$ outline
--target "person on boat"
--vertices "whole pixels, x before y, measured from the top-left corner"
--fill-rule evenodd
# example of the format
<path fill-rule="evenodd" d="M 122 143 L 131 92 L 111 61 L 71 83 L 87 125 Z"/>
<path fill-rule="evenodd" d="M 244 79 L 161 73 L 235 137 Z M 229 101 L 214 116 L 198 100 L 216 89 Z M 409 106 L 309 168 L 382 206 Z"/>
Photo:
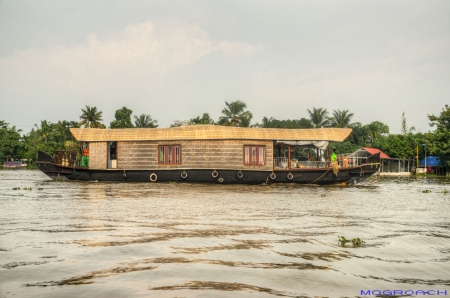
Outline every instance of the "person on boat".
<path fill-rule="evenodd" d="M 333 149 L 333 151 L 331 155 L 331 161 L 332 163 L 337 161 L 336 149 Z"/>
<path fill-rule="evenodd" d="M 339 167 L 337 159 L 336 150 L 337 149 L 333 149 L 333 151 L 331 155 L 331 167 L 333 170 L 333 172 L 336 176 L 339 171 Z"/>

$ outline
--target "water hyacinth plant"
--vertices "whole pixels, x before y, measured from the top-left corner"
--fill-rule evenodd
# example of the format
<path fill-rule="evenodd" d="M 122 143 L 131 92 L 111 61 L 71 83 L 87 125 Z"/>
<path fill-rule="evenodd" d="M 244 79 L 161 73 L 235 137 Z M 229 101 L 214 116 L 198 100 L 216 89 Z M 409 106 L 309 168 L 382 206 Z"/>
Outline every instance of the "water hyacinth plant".
<path fill-rule="evenodd" d="M 353 247 L 361 247 L 365 242 L 359 238 L 346 239 L 344 236 L 338 236 L 338 240 L 340 245 L 343 246 L 345 246 L 346 243 L 352 243 Z"/>

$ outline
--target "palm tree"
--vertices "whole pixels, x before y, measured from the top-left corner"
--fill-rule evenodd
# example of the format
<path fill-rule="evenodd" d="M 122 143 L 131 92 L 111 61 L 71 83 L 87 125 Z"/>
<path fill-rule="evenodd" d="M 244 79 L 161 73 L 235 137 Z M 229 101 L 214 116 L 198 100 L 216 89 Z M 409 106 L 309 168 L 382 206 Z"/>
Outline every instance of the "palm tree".
<path fill-rule="evenodd" d="M 175 120 L 173 124 L 170 125 L 170 128 L 182 126 L 186 126 L 189 125 L 189 122 L 185 120 Z"/>
<path fill-rule="evenodd" d="M 12 126 L 10 129 L 10 132 L 15 133 L 19 133 L 23 131 L 22 129 L 17 129 L 16 126 Z"/>
<path fill-rule="evenodd" d="M 214 124 L 214 120 L 210 118 L 209 113 L 203 113 L 201 120 L 201 123 L 204 124 Z"/>
<path fill-rule="evenodd" d="M 330 126 L 334 127 L 343 128 L 350 127 L 348 126 L 353 125 L 350 123 L 352 118 L 354 114 L 349 112 L 348 110 L 344 110 L 342 111 L 338 109 L 337 112 L 335 109 L 333 112 L 333 116 L 329 118 Z"/>
<path fill-rule="evenodd" d="M 4 120 L 0 120 L 0 128 L 4 128 L 7 129 L 9 123 L 6 123 Z"/>
<path fill-rule="evenodd" d="M 158 127 L 157 122 L 157 120 L 152 120 L 151 116 L 147 114 L 141 114 L 139 117 L 135 116 L 134 115 L 135 123 L 135 127 L 138 128 L 154 128 Z"/>
<path fill-rule="evenodd" d="M 196 118 L 192 118 L 188 121 L 188 125 L 205 124 L 214 124 L 214 120 L 210 118 L 209 113 L 203 113 L 203 115 L 202 117 L 198 116 Z"/>
<path fill-rule="evenodd" d="M 41 126 L 39 129 L 39 127 L 36 123 L 35 125 L 37 129 L 36 131 L 40 136 L 41 140 L 45 143 L 47 143 L 48 139 L 52 129 L 52 123 L 46 120 L 41 120 Z"/>
<path fill-rule="evenodd" d="M 311 122 L 315 128 L 320 128 L 328 126 L 329 124 L 328 112 L 327 109 L 319 108 L 318 109 L 314 108 L 311 112 L 308 108 L 307 110 L 309 114 Z"/>
<path fill-rule="evenodd" d="M 241 118 L 250 119 L 253 117 L 252 113 L 248 111 L 244 111 L 247 107 L 245 103 L 239 100 L 236 101 L 230 103 L 226 102 L 225 101 L 226 106 L 227 107 L 222 110 L 223 117 L 222 115 L 219 119 L 219 123 L 220 125 L 231 126 L 239 126 L 241 119 Z"/>
<path fill-rule="evenodd" d="M 252 116 L 251 112 L 240 116 L 239 127 L 250 127 Z"/>
<path fill-rule="evenodd" d="M 264 116 L 262 119 L 262 123 L 261 124 L 257 123 L 254 126 L 254 127 L 267 128 L 271 127 L 271 122 L 275 119 L 272 117 L 268 118 Z"/>
<path fill-rule="evenodd" d="M 81 120 L 78 125 L 80 127 L 84 126 L 86 128 L 105 128 L 105 126 L 99 121 L 103 121 L 102 118 L 102 113 L 101 111 L 97 112 L 97 108 L 96 107 L 92 107 L 92 108 L 86 105 L 86 110 L 82 109 L 83 114 L 80 117 Z"/>

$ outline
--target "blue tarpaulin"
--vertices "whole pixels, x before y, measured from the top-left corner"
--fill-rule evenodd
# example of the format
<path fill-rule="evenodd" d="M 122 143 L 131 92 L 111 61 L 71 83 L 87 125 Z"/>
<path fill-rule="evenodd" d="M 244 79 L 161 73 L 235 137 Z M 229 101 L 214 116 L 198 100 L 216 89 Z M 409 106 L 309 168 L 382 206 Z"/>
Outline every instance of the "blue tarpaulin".
<path fill-rule="evenodd" d="M 426 159 L 426 166 L 435 167 L 439 165 L 439 157 L 435 156 L 427 156 Z M 425 159 L 421 159 L 420 162 L 420 166 L 425 166 Z"/>

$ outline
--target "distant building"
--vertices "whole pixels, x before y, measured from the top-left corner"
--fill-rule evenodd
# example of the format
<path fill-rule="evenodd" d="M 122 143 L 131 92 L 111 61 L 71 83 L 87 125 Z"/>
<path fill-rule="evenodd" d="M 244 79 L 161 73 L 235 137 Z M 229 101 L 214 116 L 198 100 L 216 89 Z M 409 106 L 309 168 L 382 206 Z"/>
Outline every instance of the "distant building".
<path fill-rule="evenodd" d="M 450 172 L 450 168 L 448 167 L 443 167 L 439 165 L 440 161 L 439 157 L 437 156 L 427 156 L 425 160 L 425 158 L 420 160 L 419 163 L 420 167 L 427 168 L 426 171 L 428 173 L 433 173 L 440 176 L 449 176 Z"/>
<path fill-rule="evenodd" d="M 379 175 L 391 175 L 395 176 L 400 175 L 410 175 L 412 164 L 413 166 L 413 159 L 406 159 L 392 158 L 380 150 L 376 148 L 365 147 L 361 147 L 361 148 L 352 153 L 340 154 L 339 153 L 338 158 L 342 164 L 347 164 L 350 166 L 358 166 L 361 164 L 366 162 L 368 156 L 373 154 L 380 153 L 381 162 L 381 166 L 379 170 Z"/>
<path fill-rule="evenodd" d="M 434 167 L 438 167 L 439 165 L 439 157 L 435 156 L 427 156 L 425 160 L 425 158 L 420 160 L 419 163 L 421 167 L 429 167 L 427 166 Z"/>

